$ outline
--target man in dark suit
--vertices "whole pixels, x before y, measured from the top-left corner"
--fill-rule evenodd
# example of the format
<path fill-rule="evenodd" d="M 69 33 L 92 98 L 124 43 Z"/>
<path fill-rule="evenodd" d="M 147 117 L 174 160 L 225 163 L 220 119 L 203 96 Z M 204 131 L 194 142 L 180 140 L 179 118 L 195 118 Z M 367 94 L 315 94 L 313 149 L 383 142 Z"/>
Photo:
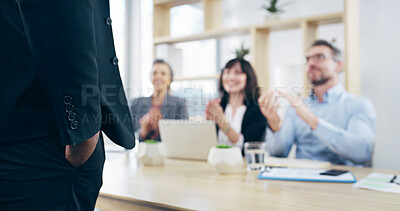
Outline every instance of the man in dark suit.
<path fill-rule="evenodd" d="M 102 182 L 102 171 L 105 157 L 101 130 L 117 144 L 126 148 L 134 148 L 133 128 L 130 115 L 118 70 L 118 60 L 115 55 L 109 11 L 109 0 L 0 0 L 0 167 L 0 210 L 93 210 Z"/>

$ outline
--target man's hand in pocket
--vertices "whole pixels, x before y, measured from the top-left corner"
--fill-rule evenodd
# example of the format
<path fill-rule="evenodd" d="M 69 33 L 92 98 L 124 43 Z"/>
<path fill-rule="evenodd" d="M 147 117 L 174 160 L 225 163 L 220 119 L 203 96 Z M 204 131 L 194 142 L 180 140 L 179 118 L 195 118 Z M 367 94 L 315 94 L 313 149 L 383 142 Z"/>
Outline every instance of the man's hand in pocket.
<path fill-rule="evenodd" d="M 97 132 L 94 136 L 83 142 L 76 145 L 66 145 L 65 152 L 65 157 L 74 167 L 78 167 L 82 165 L 82 164 L 86 162 L 93 152 L 97 144 L 99 137 L 99 132 Z"/>

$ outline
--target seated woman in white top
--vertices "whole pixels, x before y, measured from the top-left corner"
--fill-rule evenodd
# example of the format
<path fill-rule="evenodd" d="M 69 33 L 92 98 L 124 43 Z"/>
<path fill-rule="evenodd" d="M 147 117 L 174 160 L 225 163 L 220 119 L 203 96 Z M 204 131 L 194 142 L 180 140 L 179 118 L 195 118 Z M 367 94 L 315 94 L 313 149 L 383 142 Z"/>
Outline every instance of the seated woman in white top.
<path fill-rule="evenodd" d="M 225 144 L 231 146 L 237 146 L 243 149 L 244 142 L 259 141 L 265 140 L 264 139 L 267 123 L 258 106 L 257 101 L 260 95 L 260 91 L 257 83 L 257 79 L 254 71 L 251 65 L 245 60 L 241 58 L 235 58 L 228 62 L 223 70 L 219 80 L 219 89 L 222 98 L 208 102 L 206 109 L 206 118 L 209 120 L 214 120 L 218 127 L 218 144 Z"/>

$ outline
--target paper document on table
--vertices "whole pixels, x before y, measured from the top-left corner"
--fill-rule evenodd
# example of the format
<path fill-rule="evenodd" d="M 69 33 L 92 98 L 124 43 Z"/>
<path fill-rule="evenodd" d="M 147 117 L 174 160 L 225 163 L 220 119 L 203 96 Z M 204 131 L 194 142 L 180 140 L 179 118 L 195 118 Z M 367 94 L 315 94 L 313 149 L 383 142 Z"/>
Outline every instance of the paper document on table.
<path fill-rule="evenodd" d="M 258 179 L 282 180 L 298 181 L 321 182 L 327 182 L 350 183 L 355 183 L 356 179 L 353 174 L 349 171 L 343 170 L 336 170 L 316 169 L 294 168 L 269 167 L 268 167 L 267 167 L 258 175 Z"/>
<path fill-rule="evenodd" d="M 358 188 L 368 189 L 386 192 L 396 193 L 400 193 L 400 179 L 400 175 L 387 174 L 379 173 L 373 172 L 375 173 L 370 173 L 369 175 L 353 185 L 353 187 Z"/>
<path fill-rule="evenodd" d="M 331 164 L 330 162 L 320 161 L 301 159 L 279 158 L 277 157 L 266 157 L 265 159 L 265 163 L 267 166 L 280 167 L 285 167 L 304 168 L 328 168 L 332 165 Z"/>

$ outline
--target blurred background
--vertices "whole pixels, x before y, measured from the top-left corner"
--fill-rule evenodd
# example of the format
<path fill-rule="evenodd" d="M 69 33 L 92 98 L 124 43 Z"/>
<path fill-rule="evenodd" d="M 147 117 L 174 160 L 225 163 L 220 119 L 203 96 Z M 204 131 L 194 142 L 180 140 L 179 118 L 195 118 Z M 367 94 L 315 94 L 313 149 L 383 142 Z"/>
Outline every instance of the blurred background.
<path fill-rule="evenodd" d="M 345 54 L 347 67 L 342 75 L 341 82 L 350 92 L 367 97 L 373 102 L 378 116 L 373 162 L 373 167 L 400 170 L 400 139 L 396 129 L 400 116 L 398 106 L 400 102 L 400 90 L 397 86 L 400 75 L 400 69 L 397 63 L 400 52 L 400 28 L 396 24 L 400 17 L 400 1 L 394 0 L 279 0 L 278 4 L 283 10 L 275 17 L 262 7 L 270 2 L 263 0 L 184 0 L 185 4 L 170 5 L 167 0 L 110 0 L 114 38 L 121 74 L 129 101 L 140 96 L 149 96 L 153 93 L 150 78 L 152 62 L 155 58 L 165 59 L 173 67 L 175 80 L 171 85 L 171 94 L 185 98 L 190 115 L 204 115 L 205 102 L 218 97 L 218 75 L 226 62 L 235 57 L 234 51 L 242 45 L 251 51 L 245 58 L 254 64 L 262 90 L 284 88 L 303 94 L 308 82 L 304 81 L 304 55 L 309 36 L 304 34 L 304 30 L 316 30 L 315 38 L 327 40 L 334 43 Z M 313 28 L 313 22 L 303 22 L 307 25 L 291 26 L 291 22 L 298 22 L 308 17 L 316 17 L 328 21 Z M 256 40 L 258 31 L 251 30 L 258 27 L 271 29 L 267 34 L 268 44 Z M 212 13 L 205 13 L 205 5 L 212 9 Z M 286 23 L 290 26 L 283 29 L 278 28 Z M 218 19 L 218 24 L 212 21 Z"/>

